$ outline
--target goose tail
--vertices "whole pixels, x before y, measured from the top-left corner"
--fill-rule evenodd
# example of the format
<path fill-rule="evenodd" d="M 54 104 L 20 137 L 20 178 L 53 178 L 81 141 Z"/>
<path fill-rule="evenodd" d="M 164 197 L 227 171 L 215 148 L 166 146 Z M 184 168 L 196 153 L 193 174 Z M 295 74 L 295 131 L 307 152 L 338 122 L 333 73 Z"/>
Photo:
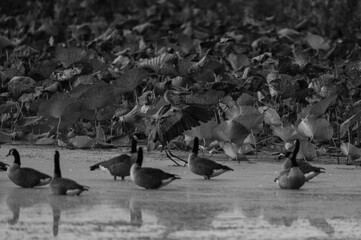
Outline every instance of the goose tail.
<path fill-rule="evenodd" d="M 90 171 L 92 171 L 96 170 L 100 168 L 100 165 L 99 164 L 95 164 L 95 165 L 89 167 L 90 169 Z"/>
<path fill-rule="evenodd" d="M 173 176 L 174 179 L 181 179 L 181 177 L 179 175 L 175 174 Z"/>
<path fill-rule="evenodd" d="M 227 166 L 223 165 L 222 169 L 225 170 L 229 171 L 233 171 L 235 170 Z"/>

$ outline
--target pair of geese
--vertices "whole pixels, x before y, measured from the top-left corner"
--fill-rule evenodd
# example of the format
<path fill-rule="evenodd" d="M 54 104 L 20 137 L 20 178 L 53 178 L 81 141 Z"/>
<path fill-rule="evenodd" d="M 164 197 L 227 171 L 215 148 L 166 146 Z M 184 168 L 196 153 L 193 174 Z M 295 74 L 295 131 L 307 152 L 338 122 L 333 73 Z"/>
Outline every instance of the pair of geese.
<path fill-rule="evenodd" d="M 181 177 L 174 174 L 168 173 L 156 168 L 142 167 L 143 157 L 143 150 L 140 146 L 137 151 L 137 143 L 134 137 L 132 140 L 131 155 L 124 154 L 96 164 L 90 167 L 90 170 L 101 169 L 108 170 L 115 180 L 117 176 L 123 178 L 130 175 L 131 180 L 139 187 L 147 189 L 156 189 L 164 186 Z M 53 194 L 58 195 L 79 195 L 84 191 L 88 191 L 89 187 L 81 185 L 73 180 L 62 177 L 60 167 L 60 156 L 59 151 L 55 151 L 54 160 L 54 173 L 53 177 L 31 168 L 21 168 L 20 153 L 13 147 L 6 156 L 14 155 L 14 163 L 9 167 L 8 172 L 9 179 L 19 186 L 26 188 L 30 188 L 38 186 L 42 186 L 50 183 L 50 189 Z M 297 162 L 296 157 L 299 150 L 299 140 L 296 139 L 295 148 L 289 161 L 284 163 L 283 169 L 275 180 L 278 184 L 280 188 L 289 189 L 298 189 L 303 186 L 306 181 L 322 172 L 323 168 L 314 167 L 305 162 Z M 233 169 L 227 166 L 218 163 L 206 158 L 198 157 L 199 139 L 195 137 L 193 148 L 188 158 L 188 165 L 191 172 L 197 175 L 203 176 L 206 180 L 215 177 Z M 302 170 L 299 165 L 303 166 L 307 166 L 307 170 L 312 169 L 311 173 L 307 174 L 304 169 Z"/>

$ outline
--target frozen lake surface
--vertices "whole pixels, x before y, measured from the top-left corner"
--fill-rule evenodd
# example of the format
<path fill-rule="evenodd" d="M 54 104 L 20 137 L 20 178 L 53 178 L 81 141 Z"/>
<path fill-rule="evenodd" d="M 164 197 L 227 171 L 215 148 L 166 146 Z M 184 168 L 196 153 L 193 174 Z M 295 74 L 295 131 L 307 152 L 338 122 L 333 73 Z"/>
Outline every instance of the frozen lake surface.
<path fill-rule="evenodd" d="M 0 239 L 173 239 L 352 239 L 361 239 L 361 170 L 352 166 L 325 164 L 326 173 L 319 176 L 304 185 L 301 190 L 281 190 L 273 181 L 281 168 L 281 162 L 274 162 L 271 157 L 267 162 L 263 157 L 253 158 L 255 163 L 227 161 L 223 154 L 216 155 L 211 158 L 231 167 L 236 171 L 226 173 L 208 181 L 189 172 L 188 168 L 171 166 L 171 162 L 165 158 L 161 159 L 158 151 L 145 155 L 144 166 L 156 167 L 179 175 L 183 178 L 175 181 L 159 190 L 140 190 L 128 179 L 114 181 L 110 175 L 101 171 L 89 172 L 89 166 L 119 154 L 120 150 L 60 150 L 63 177 L 71 178 L 80 183 L 91 187 L 90 192 L 85 192 L 79 197 L 51 195 L 47 186 L 34 189 L 21 189 L 9 181 L 6 172 L 0 172 Z M 16 146 L 22 157 L 22 166 L 35 168 L 52 175 L 54 147 Z M 12 146 L 4 144 L 0 150 L 1 161 L 5 161 L 5 156 Z M 8 157 L 6 163 L 12 163 L 14 158 Z M 188 154 L 182 151 L 181 156 L 185 158 Z"/>

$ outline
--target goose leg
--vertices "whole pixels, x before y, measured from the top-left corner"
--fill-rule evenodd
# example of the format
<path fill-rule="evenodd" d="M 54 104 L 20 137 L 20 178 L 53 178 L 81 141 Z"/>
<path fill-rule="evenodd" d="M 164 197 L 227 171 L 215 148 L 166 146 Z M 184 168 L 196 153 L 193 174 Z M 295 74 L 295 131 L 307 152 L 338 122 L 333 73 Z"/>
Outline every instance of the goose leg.
<path fill-rule="evenodd" d="M 181 161 L 185 163 L 184 166 L 185 167 L 186 166 L 188 162 L 185 160 L 175 155 L 168 149 L 165 150 L 168 150 L 169 155 L 176 158 Z"/>
<path fill-rule="evenodd" d="M 169 152 L 168 154 L 169 149 L 168 152 L 166 148 L 165 150 L 166 156 L 178 166 L 180 166 L 180 164 L 175 161 L 171 156 Z"/>

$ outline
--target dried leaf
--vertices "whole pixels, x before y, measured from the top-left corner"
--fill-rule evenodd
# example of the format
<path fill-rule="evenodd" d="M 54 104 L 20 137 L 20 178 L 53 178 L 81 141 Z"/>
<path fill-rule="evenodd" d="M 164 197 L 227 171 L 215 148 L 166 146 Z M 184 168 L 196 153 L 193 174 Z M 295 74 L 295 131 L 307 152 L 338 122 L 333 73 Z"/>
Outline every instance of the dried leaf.
<path fill-rule="evenodd" d="M 344 135 L 345 135 L 348 130 L 349 132 L 349 128 L 354 125 L 354 124 L 360 120 L 361 116 L 361 112 L 358 112 L 351 117 L 343 122 L 340 126 L 340 130 L 339 130 L 341 139 Z"/>
<path fill-rule="evenodd" d="M 317 119 L 311 118 L 304 118 L 302 120 L 298 126 L 298 129 L 299 133 L 305 136 L 310 138 L 315 141 L 320 141 L 329 140 L 332 138 L 333 134 L 333 129 L 330 123 L 324 118 L 315 118 Z"/>
<path fill-rule="evenodd" d="M 306 42 L 312 47 L 310 48 L 312 48 L 316 50 L 329 50 L 330 48 L 330 46 L 329 41 L 327 41 L 322 37 L 318 35 L 312 34 L 310 34 L 305 37 Z"/>
<path fill-rule="evenodd" d="M 192 95 L 187 95 L 186 98 L 186 103 L 191 104 L 192 104 L 213 105 L 218 104 L 219 100 L 224 97 L 224 91 L 211 90 L 204 93 L 199 93 Z"/>
<path fill-rule="evenodd" d="M 143 69 L 139 68 L 135 68 L 135 69 L 126 70 L 123 75 L 122 75 L 114 81 L 112 83 L 115 87 L 120 88 L 122 92 L 129 92 L 134 90 L 141 82 L 149 77 L 149 75 L 147 71 Z"/>
<path fill-rule="evenodd" d="M 258 112 L 251 112 L 248 114 L 242 114 L 234 118 L 233 119 L 233 120 L 239 122 L 242 126 L 246 127 L 250 132 L 252 130 L 258 132 L 256 131 L 261 131 L 263 127 L 264 116 L 257 111 Z"/>
<path fill-rule="evenodd" d="M 280 125 L 272 125 L 271 127 L 273 135 L 280 137 L 284 142 L 292 142 L 300 138 L 300 136 L 295 126 L 293 125 L 284 126 Z"/>
<path fill-rule="evenodd" d="M 32 78 L 23 76 L 15 76 L 17 77 L 13 77 L 8 83 L 8 87 L 9 91 L 15 99 L 17 99 L 22 95 L 20 94 L 34 92 L 35 85 L 36 83 Z"/>
<path fill-rule="evenodd" d="M 56 141 L 52 138 L 45 137 L 43 138 L 38 139 L 35 143 L 37 145 L 53 145 L 55 142 Z"/>
<path fill-rule="evenodd" d="M 95 140 L 97 143 L 102 142 L 106 142 L 106 137 L 105 133 L 100 124 L 100 122 L 96 127 L 96 138 Z"/>
<path fill-rule="evenodd" d="M 264 113 L 264 120 L 265 124 L 272 125 L 282 125 L 282 121 L 280 117 L 276 111 L 275 109 L 264 106 L 259 108 L 260 113 Z"/>
<path fill-rule="evenodd" d="M 88 149 L 92 147 L 94 143 L 94 141 L 91 137 L 87 136 L 76 136 L 70 139 L 69 138 L 69 142 L 76 148 L 83 149 Z"/>
<path fill-rule="evenodd" d="M 357 159 L 361 157 L 361 149 L 357 147 L 350 143 L 343 142 L 340 146 L 340 149 L 344 155 L 349 156 L 351 160 L 353 160 Z"/>
<path fill-rule="evenodd" d="M 178 57 L 174 54 L 164 53 L 163 54 L 157 57 L 149 59 L 144 59 L 139 62 L 139 67 L 150 69 L 154 71 L 159 74 L 168 75 L 177 75 L 176 67 L 175 67 L 178 61 Z"/>
<path fill-rule="evenodd" d="M 72 98 L 66 93 L 60 93 L 54 95 L 48 100 L 40 103 L 38 115 L 45 116 L 43 117 L 47 117 L 49 116 L 55 118 L 61 118 L 67 106 L 72 103 L 77 101 L 76 99 Z"/>
<path fill-rule="evenodd" d="M 102 108 L 106 105 L 111 103 L 114 102 L 115 96 L 114 87 L 109 84 L 94 84 L 83 93 L 81 94 L 80 99 L 85 103 L 88 108 L 93 110 Z"/>
<path fill-rule="evenodd" d="M 316 118 L 324 114 L 327 109 L 333 101 L 337 99 L 337 95 L 334 94 L 324 99 L 313 105 L 312 106 L 309 113 L 310 113 L 310 117 L 312 117 Z"/>
<path fill-rule="evenodd" d="M 234 71 L 238 71 L 250 65 L 250 62 L 248 57 L 246 56 L 248 55 L 240 54 L 230 53 L 227 57 L 228 62 L 230 63 Z"/>
<path fill-rule="evenodd" d="M 216 140 L 220 142 L 231 142 L 236 144 L 239 146 L 241 146 L 243 142 L 250 132 L 248 129 L 238 122 L 233 120 L 228 120 L 223 122 L 213 129 L 213 134 Z"/>
<path fill-rule="evenodd" d="M 214 140 L 212 131 L 210 131 L 210 129 L 214 129 L 218 124 L 216 120 L 214 119 L 211 120 L 207 122 L 201 122 L 199 126 L 191 128 L 191 129 L 184 132 L 185 140 L 185 141 L 188 146 L 192 146 L 193 141 L 195 137 L 199 137 L 201 139 L 205 139 L 207 143 L 209 143 Z"/>
<path fill-rule="evenodd" d="M 65 68 L 67 68 L 71 65 L 77 62 L 79 62 L 87 58 L 87 52 L 81 48 L 73 47 L 64 48 L 58 45 L 55 51 L 55 58 L 61 62 Z"/>
<path fill-rule="evenodd" d="M 1 145 L 3 143 L 8 143 L 12 142 L 12 140 L 15 136 L 15 134 L 8 134 L 0 131 L 0 141 Z"/>

